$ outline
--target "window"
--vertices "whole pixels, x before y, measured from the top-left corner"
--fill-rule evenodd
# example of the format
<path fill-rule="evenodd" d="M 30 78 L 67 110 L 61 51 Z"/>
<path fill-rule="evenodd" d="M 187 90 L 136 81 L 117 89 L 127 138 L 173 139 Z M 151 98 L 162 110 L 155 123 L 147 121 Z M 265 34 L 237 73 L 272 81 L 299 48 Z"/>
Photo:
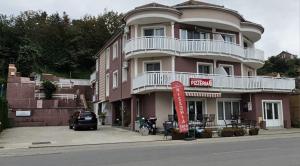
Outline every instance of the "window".
<path fill-rule="evenodd" d="M 163 27 L 157 27 L 153 28 L 144 28 L 144 31 L 143 29 L 144 36 L 148 37 L 146 36 L 152 36 L 150 37 L 155 36 L 165 36 L 164 29 Z"/>
<path fill-rule="evenodd" d="M 205 74 L 212 74 L 213 72 L 212 73 L 213 65 L 210 63 L 206 63 L 198 62 L 197 69 L 198 73 Z"/>
<path fill-rule="evenodd" d="M 113 72 L 113 83 L 112 87 L 115 88 L 119 87 L 118 86 L 118 71 L 117 70 Z"/>
<path fill-rule="evenodd" d="M 117 58 L 118 56 L 118 41 L 114 43 L 113 46 L 113 59 Z"/>
<path fill-rule="evenodd" d="M 249 76 L 253 76 L 253 72 L 250 70 L 249 69 L 247 75 Z"/>
<path fill-rule="evenodd" d="M 110 65 L 110 48 L 107 48 L 105 51 L 106 67 L 106 69 L 109 69 Z"/>
<path fill-rule="evenodd" d="M 109 96 L 109 77 L 110 79 L 109 74 L 106 74 L 105 86 L 105 90 L 106 96 Z"/>
<path fill-rule="evenodd" d="M 218 120 L 232 120 L 234 118 L 239 118 L 240 112 L 240 102 L 238 101 L 219 101 L 218 104 Z"/>
<path fill-rule="evenodd" d="M 128 81 L 127 80 L 127 78 L 128 72 L 126 68 L 122 68 L 122 82 Z"/>
<path fill-rule="evenodd" d="M 222 37 L 224 41 L 232 43 L 236 43 L 236 38 L 235 34 L 221 34 Z"/>
<path fill-rule="evenodd" d="M 156 71 L 160 71 L 160 62 L 144 62 L 144 68 L 145 66 L 144 71 L 147 72 Z"/>
<path fill-rule="evenodd" d="M 184 29 L 180 29 L 180 39 L 210 39 L 210 33 L 204 32 L 193 31 L 189 31 Z"/>
<path fill-rule="evenodd" d="M 226 72 L 228 76 L 233 76 L 234 75 L 234 71 L 233 67 L 234 69 L 233 65 L 225 65 L 221 64 L 218 66 L 222 67 L 223 67 L 223 68 Z"/>

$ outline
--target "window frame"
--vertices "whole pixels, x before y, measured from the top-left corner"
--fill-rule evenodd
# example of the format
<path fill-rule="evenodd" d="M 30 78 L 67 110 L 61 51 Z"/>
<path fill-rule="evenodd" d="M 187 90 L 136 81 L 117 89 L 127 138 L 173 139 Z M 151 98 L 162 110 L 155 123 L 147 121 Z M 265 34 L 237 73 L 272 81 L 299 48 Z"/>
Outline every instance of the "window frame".
<path fill-rule="evenodd" d="M 196 70 L 198 74 L 213 74 L 214 70 L 213 65 L 213 63 L 203 62 L 197 62 Z M 209 66 L 210 67 L 209 72 L 210 73 L 200 73 L 199 71 L 199 67 L 200 65 L 205 66 Z"/>
<path fill-rule="evenodd" d="M 110 76 L 108 72 L 105 76 L 105 96 L 108 97 L 109 96 L 110 84 L 109 85 L 110 82 L 109 78 L 110 80 Z"/>
<path fill-rule="evenodd" d="M 146 68 L 147 63 L 148 64 L 159 63 L 160 65 L 160 70 L 158 71 L 162 71 L 162 61 L 160 60 L 152 60 L 150 61 L 143 61 L 143 73 L 150 72 L 159 72 L 157 71 L 147 71 Z"/>
<path fill-rule="evenodd" d="M 238 106 L 239 110 L 238 111 L 240 116 L 242 111 L 241 106 L 241 99 L 237 99 L 233 98 L 232 99 L 228 98 L 229 99 L 221 99 L 216 101 L 217 114 L 216 119 L 217 117 L 217 121 L 225 121 L 223 120 L 228 121 L 232 119 L 226 119 L 226 115 L 225 104 L 226 102 L 230 102 L 230 112 L 232 116 L 234 111 L 233 108 L 233 103 L 239 103 L 239 108 Z M 222 119 L 219 119 L 219 105 L 220 101 L 222 104 L 222 111 L 223 113 L 222 112 L 223 116 Z"/>
<path fill-rule="evenodd" d="M 113 78 L 112 83 L 112 88 L 114 89 L 118 88 L 118 70 L 116 70 L 111 74 L 113 75 L 112 78 L 113 76 L 112 80 Z"/>
<path fill-rule="evenodd" d="M 107 47 L 105 50 L 105 67 L 107 71 L 110 67 L 110 47 Z"/>
<path fill-rule="evenodd" d="M 141 29 L 141 36 L 144 37 L 166 37 L 166 26 L 164 25 L 159 25 L 155 26 L 142 26 Z M 155 32 L 154 31 L 154 36 L 145 36 L 145 30 L 148 29 L 153 29 L 153 30 L 157 29 L 161 29 L 161 27 L 164 31 L 164 35 L 162 36 L 155 36 Z"/>
<path fill-rule="evenodd" d="M 113 45 L 113 55 L 112 56 L 113 60 L 117 58 L 118 56 L 118 51 L 119 53 L 118 49 L 119 45 L 117 40 Z"/>
<path fill-rule="evenodd" d="M 226 64 L 219 64 L 219 67 L 224 67 L 222 68 L 226 67 L 230 67 L 232 72 L 232 74 L 231 75 L 226 72 L 227 74 L 227 76 L 234 76 L 234 65 Z M 224 70 L 226 71 L 225 68 Z"/>

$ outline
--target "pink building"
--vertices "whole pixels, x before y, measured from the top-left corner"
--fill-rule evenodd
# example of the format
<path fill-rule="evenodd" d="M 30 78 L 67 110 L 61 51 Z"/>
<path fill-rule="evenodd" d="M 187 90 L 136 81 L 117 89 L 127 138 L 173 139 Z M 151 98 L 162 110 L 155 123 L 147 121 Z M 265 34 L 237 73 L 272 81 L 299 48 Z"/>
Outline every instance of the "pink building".
<path fill-rule="evenodd" d="M 189 1 L 173 6 L 167 6 L 155 3 L 137 7 L 125 14 L 124 19 L 125 26 L 124 30 L 114 35 L 100 50 L 97 55 L 97 75 L 94 80 L 96 88 L 94 102 L 94 106 L 96 110 L 107 112 L 109 122 L 115 125 L 122 125 L 134 128 L 136 118 L 142 116 L 147 117 L 154 116 L 158 118 L 157 124 L 160 129 L 164 121 L 168 120 L 168 115 L 175 115 L 170 85 L 171 81 L 178 80 L 184 84 L 187 98 L 187 107 L 190 121 L 195 121 L 207 114 L 215 115 L 214 124 L 218 126 L 222 126 L 231 120 L 233 114 L 239 114 L 241 119 L 254 120 L 258 123 L 264 119 L 268 128 L 275 127 L 290 127 L 289 95 L 295 87 L 295 80 L 290 78 L 277 78 L 260 76 L 256 74 L 257 69 L 263 66 L 265 60 L 263 51 L 255 48 L 255 43 L 259 40 L 264 31 L 262 25 L 248 21 L 239 12 L 217 5 L 194 1 Z M 191 84 L 192 78 L 198 82 Z"/>

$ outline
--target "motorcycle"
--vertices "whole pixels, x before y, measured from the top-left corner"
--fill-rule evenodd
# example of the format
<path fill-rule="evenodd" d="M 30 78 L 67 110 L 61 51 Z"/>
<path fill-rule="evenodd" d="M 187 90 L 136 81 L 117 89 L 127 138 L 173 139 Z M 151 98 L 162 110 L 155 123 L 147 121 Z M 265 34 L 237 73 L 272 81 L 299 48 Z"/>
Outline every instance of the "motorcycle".
<path fill-rule="evenodd" d="M 139 133 L 140 131 L 141 135 L 147 135 L 151 134 L 152 135 L 156 135 L 156 129 L 157 131 L 156 124 L 157 118 L 153 117 L 151 117 L 147 119 L 144 118 L 144 116 L 141 120 L 140 128 Z"/>

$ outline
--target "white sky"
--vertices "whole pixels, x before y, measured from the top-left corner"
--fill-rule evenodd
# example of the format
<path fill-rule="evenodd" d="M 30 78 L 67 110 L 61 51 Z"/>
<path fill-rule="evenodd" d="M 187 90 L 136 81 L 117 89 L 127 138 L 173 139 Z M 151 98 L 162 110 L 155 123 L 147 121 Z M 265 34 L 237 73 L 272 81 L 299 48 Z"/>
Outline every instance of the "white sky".
<path fill-rule="evenodd" d="M 265 33 L 263 35 L 261 40 L 255 46 L 265 51 L 265 55 L 266 57 L 280 53 L 283 50 L 288 51 L 294 54 L 300 55 L 300 0 L 201 0 L 206 2 L 218 4 L 237 11 L 243 15 L 246 19 L 263 25 L 265 29 Z M 46 13 L 52 13 L 57 12 L 61 13 L 65 10 L 71 18 L 80 18 L 86 14 L 93 15 L 97 15 L 103 12 L 104 9 L 112 10 L 125 13 L 137 6 L 153 2 L 155 2 L 167 5 L 173 5 L 186 1 L 184 0 L 0 0 L 0 13 L 10 15 L 16 15 L 25 10 L 43 10 L 48 12 Z"/>

